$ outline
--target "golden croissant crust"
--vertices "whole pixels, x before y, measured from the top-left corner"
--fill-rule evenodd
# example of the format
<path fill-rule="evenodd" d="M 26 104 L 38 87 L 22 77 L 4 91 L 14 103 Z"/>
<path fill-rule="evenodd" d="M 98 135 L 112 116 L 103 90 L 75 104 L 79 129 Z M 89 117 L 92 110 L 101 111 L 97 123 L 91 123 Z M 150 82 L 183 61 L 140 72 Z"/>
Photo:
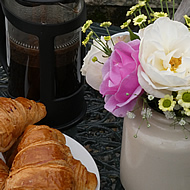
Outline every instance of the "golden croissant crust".
<path fill-rule="evenodd" d="M 0 159 L 0 190 L 3 190 L 4 189 L 5 181 L 9 174 L 9 169 L 7 165 L 6 165 L 2 159 Z"/>
<path fill-rule="evenodd" d="M 46 110 L 45 106 L 41 103 L 36 103 L 35 101 L 26 99 L 26 98 L 21 97 L 14 99 L 2 97 L 0 97 L 0 152 L 4 152 L 8 150 L 12 146 L 28 125 L 37 123 L 39 121 L 46 116 Z"/>
<path fill-rule="evenodd" d="M 5 186 L 5 190 L 13 189 L 23 189 L 30 190 L 28 189 L 65 190 L 95 190 L 97 185 L 97 179 L 95 174 L 88 171 L 84 165 L 78 160 L 74 159 L 70 151 L 69 147 L 65 145 L 66 141 L 63 134 L 57 130 L 44 125 L 29 125 L 26 129 L 18 145 L 17 150 L 18 152 L 14 158 L 9 176 L 6 181 Z"/>
<path fill-rule="evenodd" d="M 24 167 L 15 171 L 11 172 L 7 180 L 7 183 L 5 187 L 5 190 L 24 189 L 28 190 L 28 189 L 57 190 L 61 190 L 59 189 L 66 190 L 70 190 L 74 189 L 74 183 L 73 172 L 70 167 L 69 167 L 65 164 L 62 165 L 57 163 L 48 163 L 50 164 L 45 164 L 36 166 Z"/>

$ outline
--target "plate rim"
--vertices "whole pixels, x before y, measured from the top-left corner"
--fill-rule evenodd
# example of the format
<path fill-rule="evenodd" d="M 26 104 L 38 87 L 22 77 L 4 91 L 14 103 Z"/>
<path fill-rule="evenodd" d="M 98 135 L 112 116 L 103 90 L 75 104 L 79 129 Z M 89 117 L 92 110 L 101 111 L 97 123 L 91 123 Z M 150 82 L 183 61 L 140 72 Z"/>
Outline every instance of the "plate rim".
<path fill-rule="evenodd" d="M 67 135 L 63 133 L 64 137 L 65 135 L 66 140 L 66 144 L 70 149 L 72 153 L 73 154 L 72 150 L 73 151 L 72 147 L 69 146 L 68 141 L 69 141 L 74 143 L 84 151 L 88 156 L 91 161 L 91 165 L 93 162 L 94 168 L 97 170 L 95 171 L 91 171 L 90 169 L 90 172 L 95 173 L 95 174 L 97 178 L 97 186 L 95 190 L 100 190 L 100 176 L 99 171 L 97 165 L 95 161 L 91 155 L 85 148 L 83 145 L 82 145 L 76 140 L 70 136 Z M 86 165 L 85 161 L 77 158 L 75 158 L 75 151 L 73 157 L 76 159 L 80 160 L 82 163 L 87 169 L 89 171 L 88 169 L 88 165 Z"/>

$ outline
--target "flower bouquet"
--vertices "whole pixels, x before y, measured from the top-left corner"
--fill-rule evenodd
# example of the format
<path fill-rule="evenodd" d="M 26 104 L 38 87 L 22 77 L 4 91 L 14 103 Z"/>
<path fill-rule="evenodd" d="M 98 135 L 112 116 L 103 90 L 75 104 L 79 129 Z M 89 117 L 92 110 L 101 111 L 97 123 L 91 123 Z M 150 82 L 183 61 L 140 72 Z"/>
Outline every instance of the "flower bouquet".
<path fill-rule="evenodd" d="M 178 123 L 183 129 L 188 130 L 185 125 L 189 124 L 187 119 L 190 114 L 190 34 L 188 26 L 190 26 L 190 18 L 186 15 L 183 16 L 186 21 L 186 25 L 180 22 L 174 21 L 174 7 L 172 14 L 169 11 L 167 0 L 161 0 L 161 12 L 154 12 L 150 6 L 148 0 L 141 0 L 126 13 L 129 18 L 121 27 L 122 29 L 127 28 L 128 32 L 121 33 L 111 36 L 108 28 L 112 22 L 105 22 L 99 25 L 106 28 L 108 35 L 100 38 L 91 28 L 92 21 L 88 20 L 83 27 L 81 31 L 85 32 L 90 31 L 82 44 L 86 46 L 88 42 L 92 45 L 90 50 L 84 59 L 84 63 L 81 70 L 83 75 L 86 76 L 86 80 L 88 84 L 101 93 L 105 101 L 105 109 L 112 113 L 117 117 L 124 117 L 135 118 L 134 111 L 141 106 L 142 112 L 142 118 L 147 121 L 147 126 L 150 126 L 148 120 L 152 115 L 152 109 L 164 114 L 167 119 L 171 119 L 171 125 L 176 126 Z M 133 21 L 133 25 L 138 25 L 140 29 L 138 33 L 133 33 L 130 27 L 131 22 L 131 16 L 134 16 Z M 166 2 L 166 7 L 167 13 L 163 12 L 163 3 Z M 147 16 L 141 13 L 145 9 Z M 139 104 L 140 99 L 144 104 Z M 92 44 L 89 39 L 93 40 Z"/>
<path fill-rule="evenodd" d="M 174 6 L 171 14 L 167 5 L 172 2 L 175 6 L 175 1 L 160 0 L 161 6 L 161 12 L 154 12 L 150 6 L 148 0 L 139 0 L 138 4 L 135 5 L 126 13 L 129 18 L 120 28 L 127 29 L 127 31 L 110 36 L 109 30 L 110 22 L 104 22 L 99 25 L 106 28 L 108 35 L 99 37 L 91 28 L 92 21 L 88 20 L 82 28 L 82 32 L 87 32 L 86 38 L 83 42 L 83 45 L 91 44 L 91 48 L 84 59 L 84 63 L 81 71 L 89 85 L 100 92 L 104 98 L 105 102 L 105 109 L 112 113 L 117 117 L 124 117 L 121 155 L 120 174 L 122 185 L 128 190 L 177 190 L 181 189 L 185 190 L 189 190 L 190 182 L 190 141 L 188 138 L 190 130 L 190 36 L 190 18 L 186 15 L 184 15 L 185 24 L 174 20 Z M 131 29 L 131 24 L 139 26 L 139 33 L 134 33 Z M 163 4 L 165 4 L 166 11 L 164 13 Z"/>

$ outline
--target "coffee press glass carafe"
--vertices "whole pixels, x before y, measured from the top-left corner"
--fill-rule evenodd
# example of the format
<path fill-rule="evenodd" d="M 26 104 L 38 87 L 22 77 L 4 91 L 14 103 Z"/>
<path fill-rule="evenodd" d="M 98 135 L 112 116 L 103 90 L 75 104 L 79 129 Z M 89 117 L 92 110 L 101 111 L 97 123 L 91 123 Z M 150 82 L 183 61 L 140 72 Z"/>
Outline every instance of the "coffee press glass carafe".
<path fill-rule="evenodd" d="M 83 0 L 27 0 L 1 0 L 1 4 L 5 17 L 6 47 L 6 58 L 0 60 L 9 76 L 8 92 L 11 98 L 20 96 L 42 102 L 46 105 L 48 113 L 43 122 L 53 126 L 62 126 L 66 127 L 75 123 L 85 114 L 85 106 L 83 94 L 83 79 L 80 73 L 83 55 L 84 53 L 81 46 L 81 27 L 86 19 L 85 4 Z M 0 50 L 0 54 L 3 49 L 3 46 Z"/>

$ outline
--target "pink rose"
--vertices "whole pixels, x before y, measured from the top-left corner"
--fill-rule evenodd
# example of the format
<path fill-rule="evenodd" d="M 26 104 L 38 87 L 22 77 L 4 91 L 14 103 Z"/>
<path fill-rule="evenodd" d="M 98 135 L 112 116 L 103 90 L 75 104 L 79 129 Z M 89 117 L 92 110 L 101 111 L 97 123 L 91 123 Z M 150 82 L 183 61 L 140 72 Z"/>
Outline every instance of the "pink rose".
<path fill-rule="evenodd" d="M 100 87 L 100 92 L 105 98 L 105 107 L 108 111 L 113 113 L 116 117 L 125 117 L 127 112 L 128 111 L 132 111 L 136 103 L 138 96 L 142 94 L 143 90 L 138 81 L 137 73 L 138 67 L 140 64 L 138 57 L 139 51 L 140 40 L 135 40 L 127 43 L 123 42 L 124 41 L 119 42 L 115 45 L 113 53 L 110 57 L 105 63 L 102 70 L 102 74 L 103 80 Z"/>

